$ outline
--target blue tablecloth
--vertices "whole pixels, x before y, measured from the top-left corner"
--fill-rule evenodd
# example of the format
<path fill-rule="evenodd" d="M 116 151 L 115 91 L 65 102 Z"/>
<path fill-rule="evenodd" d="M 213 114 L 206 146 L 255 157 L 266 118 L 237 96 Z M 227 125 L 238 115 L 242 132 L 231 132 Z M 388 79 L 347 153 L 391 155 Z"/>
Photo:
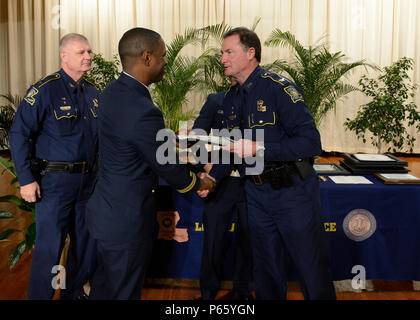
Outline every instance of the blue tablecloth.
<path fill-rule="evenodd" d="M 352 279 L 355 275 L 352 270 L 355 265 L 362 265 L 365 269 L 367 279 L 397 280 L 420 280 L 420 185 L 386 185 L 372 176 L 364 176 L 373 183 L 364 185 L 336 184 L 328 178 L 326 182 L 320 180 L 321 194 L 325 231 L 328 237 L 332 275 L 334 280 Z M 203 201 L 196 195 L 188 197 L 179 194 L 163 183 L 158 190 L 159 200 L 158 227 L 151 267 L 147 276 L 155 278 L 168 278 L 199 279 L 203 234 L 202 217 Z M 232 255 L 229 251 L 225 265 L 225 279 L 230 281 Z M 371 235 L 362 241 L 367 221 L 371 228 Z M 290 272 L 290 280 L 296 280 L 293 270 L 293 264 L 288 260 L 288 268 Z M 349 219 L 358 213 L 362 214 L 364 219 Z M 173 211 L 179 212 L 179 220 L 173 218 Z M 174 227 L 178 229 L 174 238 L 172 232 Z M 234 242 L 234 217 L 233 221 L 232 240 Z M 372 228 L 376 223 L 376 228 L 374 233 Z M 373 221 L 366 220 L 366 215 Z M 359 238 L 358 230 L 363 235 Z"/>

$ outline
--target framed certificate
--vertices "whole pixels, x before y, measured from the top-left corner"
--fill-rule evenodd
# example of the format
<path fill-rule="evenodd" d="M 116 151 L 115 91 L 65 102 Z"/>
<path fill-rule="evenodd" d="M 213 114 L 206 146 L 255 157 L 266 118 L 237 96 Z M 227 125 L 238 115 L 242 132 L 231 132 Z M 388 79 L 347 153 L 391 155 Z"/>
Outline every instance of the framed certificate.
<path fill-rule="evenodd" d="M 349 174 L 351 173 L 339 165 L 335 163 L 314 163 L 313 166 L 314 170 L 318 173 L 316 174 L 326 174 L 324 175 L 333 174 Z"/>
<path fill-rule="evenodd" d="M 420 178 L 408 173 L 376 173 L 373 175 L 386 184 L 420 184 Z"/>
<path fill-rule="evenodd" d="M 386 154 L 343 154 L 343 157 L 346 163 L 358 168 L 363 167 L 401 167 L 409 165 L 407 162 L 400 159 L 392 155 Z"/>

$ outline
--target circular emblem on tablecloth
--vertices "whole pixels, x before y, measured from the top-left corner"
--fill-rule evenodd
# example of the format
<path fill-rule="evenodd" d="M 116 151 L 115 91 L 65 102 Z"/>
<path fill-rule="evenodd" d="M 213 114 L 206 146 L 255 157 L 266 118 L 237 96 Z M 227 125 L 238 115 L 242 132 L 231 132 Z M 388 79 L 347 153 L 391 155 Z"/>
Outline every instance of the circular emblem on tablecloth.
<path fill-rule="evenodd" d="M 356 209 L 349 212 L 345 218 L 343 222 L 343 230 L 347 237 L 355 241 L 359 242 L 368 239 L 376 230 L 376 220 L 372 213 L 367 210 L 363 209 Z"/>

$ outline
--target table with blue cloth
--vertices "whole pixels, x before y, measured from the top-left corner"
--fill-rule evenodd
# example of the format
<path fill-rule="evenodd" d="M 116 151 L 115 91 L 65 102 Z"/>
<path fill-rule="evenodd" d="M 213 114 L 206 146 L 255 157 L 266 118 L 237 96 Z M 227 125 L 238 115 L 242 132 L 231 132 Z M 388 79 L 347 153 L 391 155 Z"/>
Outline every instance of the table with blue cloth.
<path fill-rule="evenodd" d="M 325 230 L 328 236 L 331 269 L 334 280 L 352 279 L 355 275 L 355 266 L 362 266 L 366 273 L 366 279 L 395 280 L 420 280 L 420 185 L 409 185 L 385 184 L 370 174 L 365 176 L 373 184 L 336 184 L 325 174 L 326 181 L 320 180 L 321 199 Z M 203 233 L 202 215 L 203 201 L 196 195 L 188 197 L 177 193 L 162 181 L 158 189 L 159 207 L 156 237 L 151 266 L 148 273 L 148 278 L 199 279 Z M 225 280 L 231 280 L 231 251 L 225 260 Z M 291 261 L 288 258 L 287 265 L 290 281 L 297 280 Z M 232 222 L 232 241 L 235 241 L 234 218 Z"/>

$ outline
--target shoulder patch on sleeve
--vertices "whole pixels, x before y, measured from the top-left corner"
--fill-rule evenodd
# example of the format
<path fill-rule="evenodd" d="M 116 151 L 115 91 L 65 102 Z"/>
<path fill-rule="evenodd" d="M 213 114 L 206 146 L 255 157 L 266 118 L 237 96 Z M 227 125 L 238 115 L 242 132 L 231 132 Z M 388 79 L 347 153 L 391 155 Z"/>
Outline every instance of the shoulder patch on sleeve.
<path fill-rule="evenodd" d="M 304 101 L 304 97 L 303 96 L 294 86 L 290 85 L 285 88 L 284 89 L 284 90 L 291 98 L 294 104 L 295 103 L 299 101 Z"/>
<path fill-rule="evenodd" d="M 36 101 L 35 97 L 39 92 L 40 91 L 33 86 L 28 90 L 28 91 L 25 97 L 24 96 L 24 100 L 30 104 L 32 106 L 34 105 Z"/>
<path fill-rule="evenodd" d="M 37 96 L 39 92 L 40 88 L 41 88 L 48 83 L 52 81 L 57 80 L 61 78 L 61 75 L 58 73 L 54 73 L 43 78 L 31 86 L 29 90 L 27 92 L 24 98 L 24 100 L 30 104 L 33 107 L 36 102 Z"/>

